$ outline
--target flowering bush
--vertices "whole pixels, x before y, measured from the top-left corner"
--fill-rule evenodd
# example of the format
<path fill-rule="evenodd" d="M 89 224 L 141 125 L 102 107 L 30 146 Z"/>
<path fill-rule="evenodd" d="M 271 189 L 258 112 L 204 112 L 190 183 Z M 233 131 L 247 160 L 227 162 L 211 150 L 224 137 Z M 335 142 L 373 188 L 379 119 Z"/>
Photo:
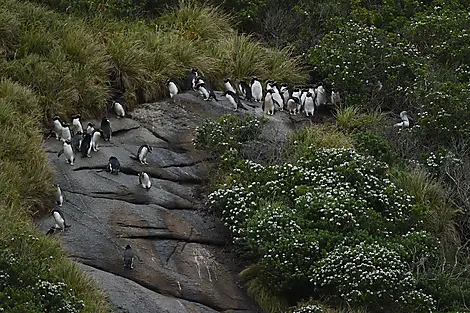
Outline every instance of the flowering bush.
<path fill-rule="evenodd" d="M 262 121 L 258 120 L 247 113 L 244 118 L 240 118 L 234 115 L 223 115 L 216 121 L 209 119 L 204 120 L 201 126 L 196 128 L 196 136 L 193 140 L 194 145 L 198 148 L 203 149 L 208 149 L 214 152 L 221 154 L 231 149 L 233 150 L 239 148 L 242 142 L 244 142 L 255 139 L 259 135 L 262 124 Z"/>
<path fill-rule="evenodd" d="M 362 243 L 372 244 L 394 242 L 386 252 L 398 262 L 403 270 L 398 279 L 408 277 L 402 288 L 395 293 L 393 301 L 403 296 L 408 301 L 398 305 L 413 310 L 418 307 L 425 307 L 428 312 L 433 302 L 416 288 L 412 275 L 403 269 L 408 259 L 407 246 L 419 243 L 422 237 L 408 235 L 411 230 L 420 230 L 424 212 L 411 204 L 412 199 L 390 181 L 387 164 L 345 148 L 328 148 L 319 149 L 311 146 L 299 160 L 292 164 L 264 166 L 248 160 L 238 161 L 229 175 L 229 182 L 209 195 L 209 205 L 221 213 L 222 220 L 232 233 L 234 242 L 243 254 L 262 266 L 260 277 L 274 293 L 286 295 L 293 301 L 312 295 L 318 287 L 317 278 L 312 272 L 312 268 L 320 268 L 339 246 L 352 249 Z M 383 303 L 382 295 L 396 283 L 392 280 L 381 285 L 360 285 L 357 290 L 362 292 L 369 289 L 373 292 L 365 298 L 343 297 L 344 289 L 339 283 L 331 284 L 323 293 L 331 293 L 352 304 L 361 305 L 370 300 L 374 303 Z M 418 255 L 430 258 L 436 246 L 421 245 L 424 250 Z M 374 275 L 375 268 L 364 268 L 370 275 Z"/>
<path fill-rule="evenodd" d="M 387 141 L 379 135 L 374 133 L 368 132 L 361 132 L 356 134 L 355 135 L 355 147 L 358 152 L 373 156 L 378 160 L 390 164 L 396 157 L 392 149 Z"/>

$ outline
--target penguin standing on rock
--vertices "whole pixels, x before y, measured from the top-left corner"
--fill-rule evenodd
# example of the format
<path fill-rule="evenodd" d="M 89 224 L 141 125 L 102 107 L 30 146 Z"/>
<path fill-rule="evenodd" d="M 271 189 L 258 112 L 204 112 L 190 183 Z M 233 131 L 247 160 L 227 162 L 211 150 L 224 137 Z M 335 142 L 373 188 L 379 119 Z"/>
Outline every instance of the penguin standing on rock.
<path fill-rule="evenodd" d="M 94 152 L 99 151 L 98 144 L 98 142 L 99 138 L 103 138 L 104 135 L 102 130 L 98 129 L 100 130 L 95 130 L 92 135 L 91 144 L 91 146 Z"/>
<path fill-rule="evenodd" d="M 75 158 L 74 154 L 70 140 L 64 140 L 63 145 L 63 149 L 58 153 L 58 157 L 59 157 L 63 154 L 65 155 L 67 163 L 69 163 L 72 167 L 74 164 Z"/>
<path fill-rule="evenodd" d="M 55 197 L 55 201 L 57 205 L 62 206 L 63 204 L 63 200 L 64 200 L 61 189 L 59 185 L 60 184 L 54 184 L 55 189 L 56 187 Z"/>
<path fill-rule="evenodd" d="M 230 78 L 226 78 L 224 81 L 225 90 L 227 91 L 231 91 L 231 92 L 236 94 L 236 92 L 230 80 Z"/>
<path fill-rule="evenodd" d="M 190 72 L 188 74 L 185 86 L 186 91 L 187 90 L 194 90 L 195 86 L 195 80 L 198 75 L 198 72 L 196 68 L 192 68 Z"/>
<path fill-rule="evenodd" d="M 246 109 L 241 102 L 237 94 L 229 90 L 228 90 L 223 93 L 223 97 L 224 95 L 234 107 L 235 112 L 236 111 L 240 108 Z"/>
<path fill-rule="evenodd" d="M 305 113 L 308 118 L 309 114 L 312 116 L 314 115 L 315 108 L 315 104 L 314 99 L 312 93 L 308 92 L 307 92 L 304 104 L 304 107 Z"/>
<path fill-rule="evenodd" d="M 241 93 L 245 98 L 245 100 L 251 102 L 254 100 L 252 95 L 252 91 L 250 87 L 246 82 L 238 80 L 238 86 Z"/>
<path fill-rule="evenodd" d="M 72 137 L 71 144 L 73 149 L 75 153 L 79 153 L 77 152 L 81 151 L 81 145 L 83 140 L 83 136 L 82 132 L 78 132 Z"/>
<path fill-rule="evenodd" d="M 61 139 L 64 140 L 71 140 L 71 132 L 69 126 L 70 125 L 66 122 L 63 122 L 62 124 L 62 128 Z"/>
<path fill-rule="evenodd" d="M 92 144 L 91 146 L 92 135 L 88 134 L 86 134 L 83 139 L 81 146 L 82 158 L 85 157 L 91 157 L 90 152 L 91 154 Z"/>
<path fill-rule="evenodd" d="M 109 159 L 108 164 L 106 168 L 106 171 L 111 173 L 112 174 L 116 173 L 114 174 L 118 175 L 120 170 L 120 164 L 117 158 L 113 156 L 112 155 Z"/>
<path fill-rule="evenodd" d="M 55 227 L 51 227 L 51 229 L 45 234 L 49 234 L 54 232 L 54 230 L 58 230 L 65 231 L 65 229 L 70 227 L 72 225 L 67 225 L 64 218 L 63 214 L 60 210 L 56 209 L 55 209 L 51 212 L 55 221 Z"/>
<path fill-rule="evenodd" d="M 300 104 L 300 99 L 296 97 L 292 97 L 288 99 L 287 104 L 287 109 L 291 115 L 296 115 L 296 113 L 297 109 Z"/>
<path fill-rule="evenodd" d="M 213 90 L 208 87 L 207 87 L 205 83 L 198 83 L 196 87 L 197 90 L 203 95 L 204 99 L 204 100 L 209 101 L 212 97 L 215 101 L 219 101 L 218 100 Z"/>
<path fill-rule="evenodd" d="M 147 158 L 148 153 L 151 153 L 153 149 L 152 148 L 150 145 L 146 144 L 141 146 L 140 146 L 137 153 L 137 157 L 140 163 L 144 165 L 148 165 Z"/>
<path fill-rule="evenodd" d="M 90 122 L 90 124 L 89 122 L 86 129 L 86 133 L 92 135 L 95 129 L 94 126 L 94 124 Z"/>
<path fill-rule="evenodd" d="M 173 81 L 169 80 L 167 82 L 168 91 L 169 89 L 170 98 L 173 98 L 177 93 L 178 95 L 178 88 L 176 84 Z"/>
<path fill-rule="evenodd" d="M 253 77 L 251 81 L 251 91 L 254 101 L 259 102 L 263 101 L 262 100 L 263 93 L 261 84 L 257 77 Z"/>
<path fill-rule="evenodd" d="M 103 134 L 104 135 L 102 139 L 106 141 L 110 141 L 111 139 L 112 131 L 110 122 L 108 118 L 107 117 L 103 117 L 101 123 L 100 129 L 102 130 Z"/>
<path fill-rule="evenodd" d="M 268 89 L 267 93 L 264 100 L 264 109 L 267 115 L 274 115 L 275 106 L 274 105 L 274 101 L 272 95 L 276 92 L 272 89 Z"/>
<path fill-rule="evenodd" d="M 134 260 L 134 254 L 132 248 L 131 249 L 130 245 L 126 245 L 125 250 L 123 255 L 124 263 L 124 267 L 129 269 L 133 269 L 134 268 L 133 264 Z"/>
<path fill-rule="evenodd" d="M 122 104 L 113 100 L 112 107 L 112 108 L 117 116 L 117 118 L 125 117 L 125 110 Z"/>
<path fill-rule="evenodd" d="M 150 190 L 151 186 L 151 182 L 150 178 L 148 174 L 144 172 L 140 172 L 139 175 L 139 183 L 142 187 L 143 188 L 147 190 Z"/>
<path fill-rule="evenodd" d="M 60 116 L 54 116 L 53 119 L 53 130 L 55 134 L 57 140 L 61 139 L 62 135 L 62 123 L 59 117 Z"/>
<path fill-rule="evenodd" d="M 72 116 L 72 129 L 71 129 L 73 134 L 77 134 L 78 132 L 83 133 L 83 128 L 81 122 L 81 115 L 79 114 L 77 114 Z"/>

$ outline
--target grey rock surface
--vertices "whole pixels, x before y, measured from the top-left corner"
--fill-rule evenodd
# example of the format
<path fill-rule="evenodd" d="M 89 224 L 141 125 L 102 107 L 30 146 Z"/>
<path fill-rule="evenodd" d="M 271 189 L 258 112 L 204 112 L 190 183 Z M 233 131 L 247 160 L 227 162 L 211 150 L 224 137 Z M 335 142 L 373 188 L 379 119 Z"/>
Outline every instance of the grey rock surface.
<path fill-rule="evenodd" d="M 72 259 L 82 264 L 82 269 L 94 277 L 101 289 L 109 294 L 109 299 L 116 312 L 142 313 L 147 312 L 218 312 L 231 311 L 257 312 L 256 308 L 240 286 L 237 275 L 241 268 L 235 257 L 226 246 L 230 244 L 227 230 L 216 217 L 207 212 L 197 191 L 213 164 L 209 155 L 195 149 L 191 141 L 195 133 L 195 129 L 204 118 L 216 118 L 226 113 L 235 113 L 227 100 L 218 93 L 219 102 L 203 100 L 192 92 L 176 95 L 173 100 L 141 105 L 132 114 L 132 118 L 110 118 L 113 131 L 111 141 L 99 141 L 100 151 L 92 152 L 90 158 L 78 156 L 73 167 L 67 164 L 63 157 L 58 158 L 57 154 L 63 146 L 53 137 L 45 141 L 45 149 L 56 172 L 56 180 L 62 188 L 65 200 L 62 209 L 67 223 L 72 226 L 64 232 L 56 235 Z M 273 146 L 286 139 L 288 134 L 299 125 L 308 120 L 297 117 L 297 121 L 282 112 L 269 118 L 264 130 L 262 143 Z M 148 157 L 149 165 L 142 165 L 134 158 L 139 146 L 145 143 L 152 145 L 153 151 Z M 127 243 L 131 246 L 136 256 L 133 270 L 124 268 L 122 254 Z M 117 175 L 103 171 L 111 155 L 117 157 L 121 165 L 121 172 Z M 151 177 L 153 185 L 150 190 L 143 189 L 138 183 L 138 173 L 145 170 Z M 38 227 L 45 232 L 53 225 L 52 217 L 47 216 L 37 220 Z M 250 113 L 259 116 L 263 115 L 261 108 L 250 108 Z M 242 110 L 236 114 L 246 113 Z"/>

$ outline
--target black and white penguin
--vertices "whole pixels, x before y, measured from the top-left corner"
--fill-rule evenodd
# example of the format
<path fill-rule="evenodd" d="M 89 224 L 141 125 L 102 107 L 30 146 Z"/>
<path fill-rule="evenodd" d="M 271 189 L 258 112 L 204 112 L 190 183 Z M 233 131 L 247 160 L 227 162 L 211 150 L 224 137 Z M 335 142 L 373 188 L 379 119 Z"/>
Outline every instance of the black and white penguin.
<path fill-rule="evenodd" d="M 152 148 L 150 145 L 146 144 L 141 146 L 140 146 L 137 153 L 137 157 L 140 163 L 146 165 L 148 165 L 147 158 L 148 153 L 151 153 L 153 149 Z"/>
<path fill-rule="evenodd" d="M 230 78 L 226 78 L 224 81 L 225 90 L 228 91 L 230 91 L 236 94 L 236 92 L 233 86 L 232 85 Z"/>
<path fill-rule="evenodd" d="M 235 112 L 236 111 L 240 108 L 246 109 L 241 102 L 240 99 L 237 94 L 231 91 L 228 90 L 223 93 L 223 97 L 224 95 L 234 107 Z"/>
<path fill-rule="evenodd" d="M 53 217 L 55 221 L 55 228 L 62 231 L 65 231 L 65 229 L 70 227 L 70 225 L 67 225 L 64 218 L 63 214 L 60 210 L 56 209 L 53 209 L 52 212 Z"/>
<path fill-rule="evenodd" d="M 81 120 L 81 114 L 77 114 L 72 116 L 72 123 L 71 128 L 72 134 L 75 134 L 79 132 L 83 133 L 83 129 L 82 124 L 80 118 Z"/>
<path fill-rule="evenodd" d="M 261 102 L 263 97 L 263 92 L 261 84 L 257 77 L 253 77 L 251 81 L 251 90 L 254 101 L 259 102 Z"/>
<path fill-rule="evenodd" d="M 83 138 L 83 136 L 82 132 L 78 131 L 80 132 L 78 132 L 72 136 L 71 144 L 73 149 L 75 153 L 78 153 L 80 150 L 81 152 L 81 146 Z"/>
<path fill-rule="evenodd" d="M 90 152 L 91 154 L 92 146 L 91 142 L 92 138 L 92 135 L 86 134 L 83 139 L 81 146 L 82 158 L 85 157 L 91 157 Z"/>
<path fill-rule="evenodd" d="M 116 176 L 119 172 L 120 170 L 120 164 L 117 158 L 113 156 L 112 155 L 109 159 L 108 164 L 106 168 L 106 171 L 112 173 L 110 174 L 114 174 L 115 172 Z"/>
<path fill-rule="evenodd" d="M 280 93 L 283 99 L 283 104 L 287 109 L 287 103 L 290 97 L 290 93 L 287 84 L 283 83 L 282 85 L 281 83 Z"/>
<path fill-rule="evenodd" d="M 62 126 L 61 140 L 71 140 L 71 132 L 69 127 L 69 123 L 63 121 Z"/>
<path fill-rule="evenodd" d="M 238 86 L 241 94 L 244 96 L 247 101 L 251 102 L 254 100 L 252 94 L 251 88 L 250 87 L 246 82 L 238 80 Z"/>
<path fill-rule="evenodd" d="M 174 81 L 168 80 L 167 83 L 168 91 L 169 89 L 170 98 L 173 98 L 177 93 L 178 95 L 178 88 Z"/>
<path fill-rule="evenodd" d="M 315 93 L 316 97 L 315 100 L 315 104 L 317 108 L 322 105 L 326 105 L 327 103 L 327 95 L 325 90 L 323 86 L 321 85 L 320 85 L 315 89 Z"/>
<path fill-rule="evenodd" d="M 304 109 L 306 116 L 309 116 L 309 113 L 312 117 L 314 115 L 315 107 L 314 97 L 313 97 L 312 93 L 308 92 L 307 91 L 306 97 L 304 103 Z"/>
<path fill-rule="evenodd" d="M 120 103 L 113 100 L 112 107 L 117 117 L 118 118 L 125 117 L 125 111 L 124 106 Z"/>
<path fill-rule="evenodd" d="M 305 100 L 308 92 L 308 88 L 302 88 L 301 93 L 300 100 L 302 109 L 304 106 Z"/>
<path fill-rule="evenodd" d="M 59 116 L 54 116 L 53 119 L 53 130 L 55 134 L 57 140 L 61 139 L 62 135 L 62 123 Z"/>
<path fill-rule="evenodd" d="M 267 80 L 266 83 L 266 91 L 267 91 L 271 89 L 272 89 L 272 84 L 276 81 L 272 80 Z"/>
<path fill-rule="evenodd" d="M 108 118 L 107 117 L 103 117 L 101 123 L 100 128 L 102 131 L 104 136 L 101 138 L 106 141 L 110 141 L 111 139 L 112 131 L 110 122 Z"/>
<path fill-rule="evenodd" d="M 394 127 L 407 128 L 410 126 L 409 118 L 407 114 L 407 111 L 403 111 L 400 113 L 400 117 L 401 121 L 393 125 Z"/>
<path fill-rule="evenodd" d="M 198 83 L 196 87 L 197 90 L 203 95 L 204 99 L 204 100 L 209 101 L 212 97 L 215 101 L 219 101 L 218 100 L 214 92 L 211 88 L 207 87 L 205 83 Z"/>
<path fill-rule="evenodd" d="M 198 72 L 196 68 L 192 68 L 190 72 L 188 73 L 185 85 L 185 90 L 191 90 L 195 89 L 195 80 L 198 75 Z"/>
<path fill-rule="evenodd" d="M 55 197 L 55 201 L 57 205 L 62 206 L 63 204 L 63 200 L 64 200 L 61 188 L 60 188 L 59 184 L 54 184 L 55 189 L 56 187 Z"/>
<path fill-rule="evenodd" d="M 288 99 L 287 104 L 287 109 L 291 115 L 296 115 L 298 106 L 300 105 L 300 99 L 296 97 L 292 97 Z"/>
<path fill-rule="evenodd" d="M 130 245 L 126 245 L 125 250 L 123 254 L 124 263 L 124 267 L 129 269 L 133 269 L 134 267 L 133 262 L 134 264 L 134 254 L 132 248 L 131 249 Z"/>
<path fill-rule="evenodd" d="M 62 153 L 63 155 L 64 153 L 67 163 L 69 163 L 72 167 L 74 164 L 75 158 L 72 146 L 70 140 L 64 140 L 63 143 L 63 149 L 58 153 L 58 157 L 60 157 Z"/>
<path fill-rule="evenodd" d="M 264 109 L 267 115 L 274 115 L 275 107 L 275 106 L 272 95 L 275 93 L 273 89 L 268 89 L 264 101 Z"/>
<path fill-rule="evenodd" d="M 150 190 L 152 184 L 150 178 L 150 177 L 147 173 L 143 172 L 140 172 L 139 175 L 139 183 L 142 187 L 143 188 L 147 190 Z"/>
<path fill-rule="evenodd" d="M 89 122 L 86 129 L 86 133 L 92 135 L 94 131 L 95 130 L 94 125 L 93 123 Z"/>
<path fill-rule="evenodd" d="M 197 90 L 197 85 L 200 84 L 205 84 L 205 82 L 201 76 L 197 76 L 194 81 L 193 89 L 196 90 Z"/>
<path fill-rule="evenodd" d="M 278 89 L 277 84 L 276 82 L 272 82 L 270 85 L 270 90 L 271 88 L 274 92 L 272 95 L 273 101 L 277 108 L 281 111 L 283 111 L 284 103 L 284 101 L 281 94 Z"/>
<path fill-rule="evenodd" d="M 103 138 L 104 135 L 102 130 L 101 129 L 95 130 L 94 129 L 93 135 L 92 133 L 91 146 L 94 152 L 99 151 L 98 144 L 98 142 L 99 138 Z"/>

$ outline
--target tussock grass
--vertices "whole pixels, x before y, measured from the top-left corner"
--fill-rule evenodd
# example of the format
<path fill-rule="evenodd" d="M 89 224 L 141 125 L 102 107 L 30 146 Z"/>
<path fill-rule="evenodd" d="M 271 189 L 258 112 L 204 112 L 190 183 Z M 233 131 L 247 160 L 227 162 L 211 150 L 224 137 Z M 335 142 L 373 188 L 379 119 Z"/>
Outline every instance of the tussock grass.
<path fill-rule="evenodd" d="M 283 149 L 282 155 L 281 159 L 290 162 L 294 162 L 302 157 L 308 156 L 312 148 L 352 148 L 354 143 L 353 139 L 342 132 L 334 125 L 330 124 L 319 124 L 304 128 L 294 134 L 287 143 Z"/>
<path fill-rule="evenodd" d="M 5 10 L 0 10 L 0 57 L 6 57 L 14 53 L 14 49 L 15 49 L 19 42 L 20 32 L 20 25 L 18 21 L 16 16 L 10 14 Z"/>
<path fill-rule="evenodd" d="M 388 120 L 386 114 L 381 112 L 380 108 L 370 109 L 363 108 L 358 105 L 353 105 L 349 106 L 337 106 L 335 115 L 338 126 L 347 132 L 352 132 L 370 130 L 375 130 L 383 127 L 384 123 Z"/>
<path fill-rule="evenodd" d="M 417 168 L 413 169 L 409 168 L 405 170 L 396 170 L 392 171 L 392 176 L 399 187 L 402 188 L 405 192 L 413 197 L 415 203 L 427 204 L 430 208 L 428 221 L 426 221 L 428 229 L 434 232 L 440 240 L 445 251 L 454 251 L 460 244 L 460 237 L 456 223 L 457 218 L 462 212 L 449 201 L 449 194 L 443 184 L 433 178 L 428 172 L 423 169 Z"/>
<path fill-rule="evenodd" d="M 287 301 L 280 296 L 272 294 L 268 287 L 266 285 L 260 278 L 262 275 L 262 266 L 259 264 L 253 264 L 248 267 L 242 271 L 239 275 L 246 283 L 247 289 L 248 294 L 254 299 L 263 312 L 270 313 L 284 312 L 288 309 L 288 305 Z"/>

